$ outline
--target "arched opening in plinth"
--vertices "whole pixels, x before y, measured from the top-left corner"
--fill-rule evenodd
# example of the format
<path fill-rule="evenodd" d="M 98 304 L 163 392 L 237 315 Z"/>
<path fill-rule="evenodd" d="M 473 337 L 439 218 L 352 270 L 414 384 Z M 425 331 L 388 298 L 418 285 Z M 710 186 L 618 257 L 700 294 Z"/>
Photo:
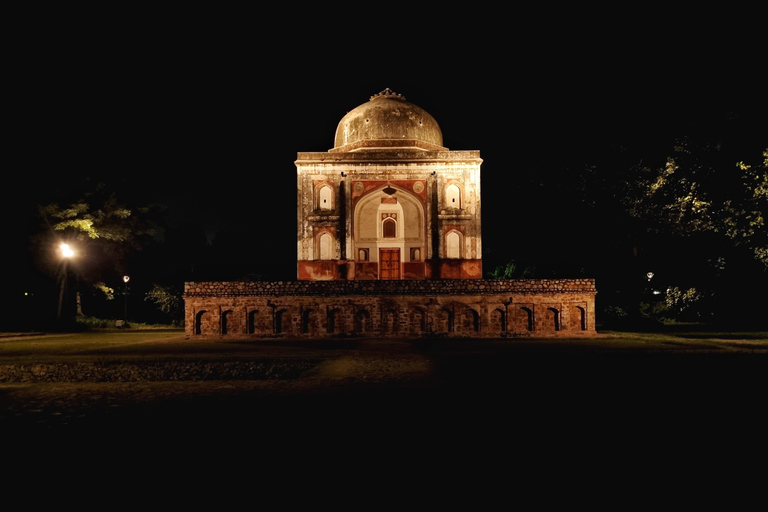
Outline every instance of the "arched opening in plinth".
<path fill-rule="evenodd" d="M 557 308 L 551 307 L 547 307 L 547 324 L 548 328 L 552 328 L 555 332 L 560 330 L 560 312 Z"/>
<path fill-rule="evenodd" d="M 195 318 L 194 331 L 197 336 L 203 334 L 203 327 L 204 319 L 208 311 L 206 310 L 200 310 L 195 314 Z"/>
<path fill-rule="evenodd" d="M 226 310 L 221 312 L 220 323 L 221 335 L 225 335 L 229 333 L 231 319 L 233 314 L 233 310 Z"/>
<path fill-rule="evenodd" d="M 275 311 L 274 322 L 274 331 L 276 334 L 280 334 L 290 331 L 290 317 L 289 312 L 285 309 L 282 309 Z"/>
<path fill-rule="evenodd" d="M 359 309 L 355 314 L 355 332 L 358 334 L 362 334 L 368 332 L 370 329 L 370 313 L 365 309 Z"/>

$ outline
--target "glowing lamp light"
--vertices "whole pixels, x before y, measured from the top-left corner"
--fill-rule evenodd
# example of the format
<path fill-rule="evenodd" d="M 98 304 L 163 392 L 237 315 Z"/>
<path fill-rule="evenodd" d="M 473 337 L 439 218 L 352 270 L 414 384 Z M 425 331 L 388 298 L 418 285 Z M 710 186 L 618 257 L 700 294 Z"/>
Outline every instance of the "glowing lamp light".
<path fill-rule="evenodd" d="M 130 279 L 130 276 L 126 275 L 123 276 L 123 281 L 126 283 L 128 283 Z"/>
<path fill-rule="evenodd" d="M 71 247 L 67 244 L 63 242 L 60 246 L 60 249 L 63 257 L 68 258 L 74 256 L 74 252 Z"/>

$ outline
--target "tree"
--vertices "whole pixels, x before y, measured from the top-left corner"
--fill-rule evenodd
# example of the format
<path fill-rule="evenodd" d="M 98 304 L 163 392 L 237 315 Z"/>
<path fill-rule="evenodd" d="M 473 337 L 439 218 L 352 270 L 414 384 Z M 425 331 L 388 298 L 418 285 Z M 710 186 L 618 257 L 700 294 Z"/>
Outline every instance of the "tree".
<path fill-rule="evenodd" d="M 79 247 L 79 256 L 70 263 L 76 282 L 99 294 L 112 289 L 104 283 L 112 281 L 125 272 L 129 261 L 135 252 L 139 251 L 150 240 L 156 237 L 161 231 L 151 219 L 149 207 L 132 207 L 119 200 L 114 192 L 110 191 L 105 183 L 100 182 L 91 190 L 81 191 L 72 197 L 38 206 L 38 213 L 44 224 L 44 228 L 35 239 L 39 253 L 49 257 L 42 259 L 41 265 L 49 274 L 53 274 L 58 266 L 58 262 L 45 247 L 50 247 L 64 240 Z M 104 298 L 109 298 L 110 293 L 104 293 Z"/>
<path fill-rule="evenodd" d="M 719 143 L 705 142 L 686 137 L 676 143 L 663 165 L 654 168 L 648 167 L 638 168 L 637 178 L 627 190 L 624 200 L 628 212 L 644 229 L 653 246 L 650 261 L 662 270 L 670 290 L 699 289 L 709 300 L 686 301 L 686 308 L 699 307 L 698 314 L 712 316 L 732 313 L 727 306 L 737 303 L 733 296 L 744 292 L 736 290 L 736 283 L 751 283 L 768 276 L 768 233 L 763 213 L 768 210 L 768 149 L 763 154 L 763 160 L 757 164 L 736 160 L 735 155 Z"/>
<path fill-rule="evenodd" d="M 167 315 L 172 319 L 172 323 L 179 324 L 183 324 L 183 315 L 184 311 L 183 304 L 183 300 L 180 293 L 175 290 L 172 286 L 166 286 L 154 284 L 152 288 L 145 296 L 145 301 L 149 301 L 155 304 L 158 309 Z"/>
<path fill-rule="evenodd" d="M 768 233 L 763 212 L 768 211 L 768 148 L 763 153 L 763 162 L 756 164 L 723 161 L 717 146 L 698 146 L 686 139 L 677 144 L 663 167 L 642 169 L 639 178 L 625 199 L 631 215 L 641 220 L 649 231 L 680 236 L 687 236 L 706 233 L 715 235 L 723 241 L 729 240 L 736 247 L 746 246 L 756 258 L 766 264 L 764 257 Z"/>
<path fill-rule="evenodd" d="M 757 164 L 748 164 L 742 161 L 738 162 L 737 166 L 742 173 L 742 182 L 744 186 L 744 192 L 740 197 L 726 201 L 725 206 L 726 215 L 723 227 L 727 236 L 737 244 L 744 244 L 752 250 L 754 257 L 768 269 L 768 228 L 763 214 L 768 211 L 768 148 L 762 154 L 763 158 L 762 162 Z"/>

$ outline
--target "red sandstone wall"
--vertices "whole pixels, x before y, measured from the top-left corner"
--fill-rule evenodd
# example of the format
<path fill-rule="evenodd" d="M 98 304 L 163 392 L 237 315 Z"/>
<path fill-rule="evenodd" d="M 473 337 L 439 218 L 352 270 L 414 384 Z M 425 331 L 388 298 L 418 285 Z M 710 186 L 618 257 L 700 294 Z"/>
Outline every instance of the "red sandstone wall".
<path fill-rule="evenodd" d="M 186 333 L 189 338 L 217 337 L 300 336 L 320 337 L 346 335 L 396 336 L 401 337 L 426 336 L 462 336 L 497 337 L 520 336 L 582 336 L 595 334 L 594 280 L 473 280 L 469 281 L 381 281 L 356 282 L 340 281 L 318 282 L 193 282 L 185 284 Z"/>

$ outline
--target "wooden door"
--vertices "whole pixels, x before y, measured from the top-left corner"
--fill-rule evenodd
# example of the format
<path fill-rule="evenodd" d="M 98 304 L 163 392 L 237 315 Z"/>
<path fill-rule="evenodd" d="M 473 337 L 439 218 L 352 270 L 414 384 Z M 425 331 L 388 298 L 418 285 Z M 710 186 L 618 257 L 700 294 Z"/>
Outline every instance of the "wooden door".
<path fill-rule="evenodd" d="M 400 250 L 399 249 L 380 249 L 379 260 L 380 279 L 400 279 Z"/>

